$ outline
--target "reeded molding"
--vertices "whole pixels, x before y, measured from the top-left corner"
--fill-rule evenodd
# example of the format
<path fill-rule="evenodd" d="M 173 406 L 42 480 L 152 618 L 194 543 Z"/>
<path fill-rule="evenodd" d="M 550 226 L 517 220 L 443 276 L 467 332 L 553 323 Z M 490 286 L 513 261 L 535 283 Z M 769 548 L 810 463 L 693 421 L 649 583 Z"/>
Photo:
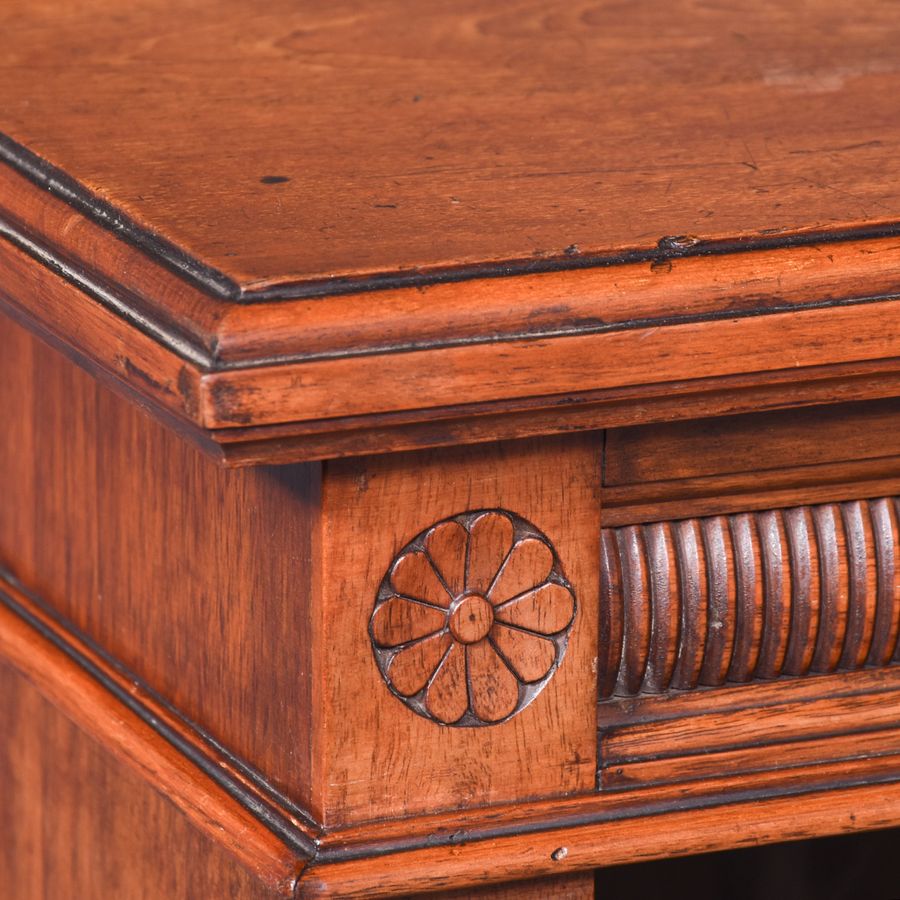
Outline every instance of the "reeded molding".
<path fill-rule="evenodd" d="M 876 499 L 603 529 L 602 564 L 600 695 L 604 698 L 689 689 L 774 678 L 885 666 L 897 661 L 900 624 L 900 584 L 898 534 L 898 498 Z"/>

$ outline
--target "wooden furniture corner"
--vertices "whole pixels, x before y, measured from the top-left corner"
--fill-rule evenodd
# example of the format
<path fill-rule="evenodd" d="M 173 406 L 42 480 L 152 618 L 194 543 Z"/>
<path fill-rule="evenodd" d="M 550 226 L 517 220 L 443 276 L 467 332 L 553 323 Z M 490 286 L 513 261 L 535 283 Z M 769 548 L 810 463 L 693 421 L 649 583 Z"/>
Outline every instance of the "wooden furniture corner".
<path fill-rule="evenodd" d="M 741 10 L 680 0 L 611 6 L 594 3 L 273 2 L 257 15 L 235 0 L 197 0 L 188 16 L 170 0 L 11 3 L 0 9 L 0 860 L 4 897 L 37 898 L 378 897 L 590 898 L 609 865 L 900 825 L 900 177 L 895 166 L 897 13 L 878 2 L 794 8 L 766 0 Z"/>

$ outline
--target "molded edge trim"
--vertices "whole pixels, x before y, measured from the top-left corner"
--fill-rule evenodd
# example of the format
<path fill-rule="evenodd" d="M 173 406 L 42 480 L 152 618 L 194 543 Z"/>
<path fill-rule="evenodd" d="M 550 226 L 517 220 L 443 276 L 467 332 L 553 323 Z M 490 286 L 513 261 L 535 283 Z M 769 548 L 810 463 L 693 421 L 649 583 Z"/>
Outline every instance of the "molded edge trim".
<path fill-rule="evenodd" d="M 521 828 L 518 833 L 483 837 L 479 842 L 463 842 L 461 834 L 456 841 L 413 848 L 380 861 L 370 857 L 323 862 L 305 869 L 299 884 L 298 897 L 386 898 L 427 890 L 473 887 L 492 882 L 556 875 L 573 871 L 856 831 L 892 827 L 900 823 L 900 770 L 884 776 L 834 782 L 811 790 L 786 790 L 765 796 L 748 792 L 728 797 L 693 797 L 685 790 L 685 799 L 654 809 L 648 806 L 643 814 L 604 816 L 587 809 L 555 824 L 545 820 L 540 830 Z M 740 827 L 722 827 L 728 821 L 740 822 Z"/>
<path fill-rule="evenodd" d="M 866 399 L 900 394 L 900 354 L 900 340 L 883 339 L 885 315 L 892 316 L 896 301 L 784 313 L 632 332 L 617 332 L 535 341 L 428 350 L 382 358 L 368 356 L 210 373 L 188 362 L 16 246 L 0 239 L 0 307 L 67 355 L 227 465 L 284 463 L 610 427 L 618 425 L 823 403 L 835 399 Z M 744 373 L 696 373 L 686 345 L 672 348 L 672 337 L 689 335 L 698 351 L 718 333 L 766 335 L 769 350 Z M 358 385 L 375 375 L 387 359 L 392 368 L 380 378 L 393 392 L 394 411 L 340 416 L 333 402 L 339 399 L 361 408 Z M 800 368 L 764 368 L 777 360 L 785 321 L 801 329 L 808 357 Z M 531 360 L 531 348 L 547 360 L 551 342 L 558 348 L 569 390 L 552 396 L 541 393 L 546 366 Z M 814 326 L 823 316 L 858 325 L 855 342 L 840 343 L 847 331 L 831 327 L 832 341 L 823 348 Z M 632 384 L 633 346 L 649 353 L 653 343 L 666 358 L 653 362 L 653 371 L 639 371 L 646 383 Z M 411 394 L 401 388 L 407 377 L 433 379 L 445 402 L 426 407 L 421 389 Z M 521 381 L 525 364 L 533 381 L 517 388 L 518 397 L 505 396 L 504 370 L 512 365 Z M 490 399 L 459 404 L 460 364 L 470 382 Z M 592 380 L 608 380 L 611 365 L 618 366 L 618 384 L 586 390 Z M 587 369 L 576 370 L 563 348 L 577 346 Z M 491 375 L 491 385 L 480 384 L 479 371 Z M 398 409 L 406 397 L 413 408 Z M 837 362 L 837 355 L 859 358 Z"/>
<path fill-rule="evenodd" d="M 287 898 L 293 895 L 298 874 L 317 849 L 313 829 L 272 800 L 259 778 L 215 745 L 126 672 L 24 590 L 8 572 L 0 571 L 0 658 L 12 665 L 66 716 L 121 761 L 132 768 L 181 810 L 201 831 L 221 845 L 270 887 Z"/>
<path fill-rule="evenodd" d="M 678 236 L 661 237 L 656 244 L 588 254 L 517 258 L 430 269 L 376 271 L 356 276 L 291 280 L 255 287 L 245 287 L 216 268 L 209 265 L 147 227 L 142 226 L 53 164 L 7 135 L 0 133 L 0 160 L 81 213 L 211 295 L 240 304 L 330 296 L 409 287 L 417 288 L 444 283 L 614 266 L 636 262 L 658 264 L 678 258 L 716 255 L 890 237 L 900 234 L 900 222 L 887 221 L 837 229 L 811 228 L 773 235 L 768 234 L 712 240 L 681 241 Z"/>
<path fill-rule="evenodd" d="M 61 199 L 78 212 L 125 240 L 215 296 L 237 299 L 240 295 L 240 287 L 221 272 L 202 263 L 176 245 L 147 229 L 140 226 L 113 206 L 90 191 L 66 173 L 4 134 L 0 132 L 0 160 L 6 163 L 40 187 Z"/>
<path fill-rule="evenodd" d="M 27 592 L 9 573 L 0 572 L 0 658 L 11 664 L 74 723 L 176 805 L 200 829 L 283 897 L 386 897 L 582 870 L 605 865 L 867 828 L 886 827 L 900 823 L 900 758 L 864 759 L 747 776 L 724 785 L 667 786 L 624 792 L 600 792 L 562 799 L 451 812 L 396 821 L 374 822 L 325 833 L 283 806 L 261 778 L 212 743 L 163 702 Z M 852 691 L 898 695 L 900 671 L 855 672 Z M 722 816 L 741 815 L 741 834 L 721 828 Z M 830 692 L 836 678 L 824 675 L 813 693 Z M 808 679 L 801 679 L 804 696 L 814 688 Z"/>
<path fill-rule="evenodd" d="M 182 430 L 228 464 L 287 462 L 606 427 L 611 404 L 647 415 L 649 406 L 660 407 L 660 395 L 712 393 L 742 372 L 754 372 L 755 385 L 788 373 L 782 406 L 829 401 L 807 383 L 830 365 L 836 378 L 849 365 L 877 364 L 900 356 L 900 343 L 885 326 L 900 307 L 894 274 L 900 247 L 847 243 L 820 272 L 818 247 L 734 256 L 734 271 L 697 258 L 682 261 L 694 270 L 674 282 L 632 271 L 606 317 L 605 281 L 585 283 L 577 272 L 511 279 L 488 306 L 489 320 L 478 319 L 482 286 L 448 285 L 426 303 L 416 291 L 380 296 L 381 307 L 370 323 L 359 320 L 347 298 L 245 307 L 210 298 L 136 251 L 122 258 L 118 235 L 82 218 L 90 233 L 85 246 L 120 247 L 109 272 L 77 261 L 78 247 L 51 251 L 52 235 L 42 233 L 38 213 L 46 210 L 58 229 L 61 215 L 72 208 L 0 161 L 0 168 L 26 192 L 9 195 L 33 212 L 31 224 L 0 224 L 0 299 L 23 323 L 52 338 L 87 369 L 104 372 L 159 414 L 160 404 Z M 786 296 L 767 295 L 773 273 L 801 265 Z M 130 258 L 141 265 L 133 294 L 117 283 L 117 270 Z M 162 309 L 158 297 L 137 295 L 145 282 L 174 298 L 175 309 Z M 742 348 L 739 361 L 707 352 L 716 343 Z M 705 415 L 734 411 L 736 396 L 723 396 Z M 713 291 L 700 309 L 687 298 L 695 291 Z M 714 271 L 732 274 L 714 286 L 707 283 Z M 759 283 L 750 276 L 759 265 L 770 274 Z M 870 384 L 865 397 L 887 395 Z"/>

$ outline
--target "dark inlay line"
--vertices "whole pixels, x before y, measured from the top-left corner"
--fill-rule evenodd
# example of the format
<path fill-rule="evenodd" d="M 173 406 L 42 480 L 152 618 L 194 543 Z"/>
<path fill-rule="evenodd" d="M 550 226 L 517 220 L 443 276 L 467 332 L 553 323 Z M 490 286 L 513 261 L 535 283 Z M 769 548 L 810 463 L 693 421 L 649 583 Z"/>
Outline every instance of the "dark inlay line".
<path fill-rule="evenodd" d="M 295 852 L 310 859 L 316 854 L 317 844 L 299 829 L 272 803 L 250 790 L 171 726 L 157 716 L 135 696 L 121 686 L 83 653 L 0 588 L 0 602 L 104 687 L 107 691 L 190 761 Z M 138 678 L 129 675 L 129 680 L 144 687 Z M 196 734 L 201 740 L 206 741 L 205 735 L 197 729 Z M 117 671 L 125 671 L 116 665 Z"/>
<path fill-rule="evenodd" d="M 72 177 L 4 134 L 0 133 L 0 158 L 30 180 L 98 224 L 164 263 L 166 267 L 215 296 L 235 300 L 240 298 L 240 286 L 215 268 L 206 265 L 173 243 L 144 227 L 140 226 L 109 203 L 88 190 Z"/>
<path fill-rule="evenodd" d="M 177 245 L 148 228 L 139 224 L 66 173 L 8 136 L 0 133 L 0 159 L 33 182 L 44 188 L 93 221 L 157 259 L 177 274 L 214 296 L 240 303 L 313 298 L 471 280 L 614 266 L 638 262 L 661 263 L 677 258 L 720 255 L 891 237 L 900 235 L 900 222 L 890 222 L 837 229 L 824 229 L 777 235 L 759 233 L 745 237 L 683 241 L 676 236 L 661 236 L 655 245 L 605 252 L 574 254 L 563 249 L 555 257 L 519 258 L 431 269 L 389 270 L 356 276 L 299 279 L 265 287 L 246 289 L 215 267 L 206 264 Z"/>

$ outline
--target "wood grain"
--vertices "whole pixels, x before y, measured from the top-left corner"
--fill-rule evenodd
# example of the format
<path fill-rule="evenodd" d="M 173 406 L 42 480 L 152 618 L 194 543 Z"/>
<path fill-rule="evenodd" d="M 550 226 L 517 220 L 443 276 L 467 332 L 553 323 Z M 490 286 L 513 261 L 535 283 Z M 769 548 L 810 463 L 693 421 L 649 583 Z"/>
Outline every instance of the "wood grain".
<path fill-rule="evenodd" d="M 639 794 L 620 791 L 490 807 L 462 809 L 407 819 L 384 819 L 341 828 L 320 835 L 316 857 L 298 886 L 300 896 L 392 896 L 412 891 L 497 883 L 512 879 L 564 873 L 625 859 L 621 853 L 697 852 L 723 845 L 715 822 L 738 814 L 746 827 L 742 839 L 751 842 L 892 824 L 893 793 L 900 774 L 890 740 L 890 729 L 896 731 L 897 670 L 871 670 L 840 676 L 824 676 L 795 683 L 682 694 L 666 699 L 668 714 L 647 726 L 676 735 L 670 708 L 686 702 L 700 711 L 731 709 L 750 734 L 756 728 L 767 697 L 782 703 L 787 695 L 810 707 L 799 717 L 785 708 L 772 710 L 794 736 L 808 738 L 834 725 L 838 709 L 847 721 L 883 728 L 871 741 L 871 752 L 847 752 L 832 761 L 826 754 L 799 760 L 785 768 L 760 766 L 748 773 L 729 772 L 694 788 L 686 797 L 682 785 L 659 785 Z M 41 688 L 113 752 L 122 732 L 122 716 L 109 716 L 103 688 L 90 690 L 70 675 L 53 679 L 52 653 L 38 652 L 37 633 L 19 617 L 18 624 L 2 631 L 7 638 L 18 633 L 23 639 L 4 648 Z M 217 806 L 207 803 L 184 811 L 225 845 L 233 838 L 232 852 L 252 856 L 256 844 L 247 842 L 248 830 L 205 818 Z M 804 815 L 803 828 L 785 832 L 786 819 L 766 820 L 767 809 L 783 810 L 787 798 L 794 816 Z M 648 841 L 648 810 L 654 824 L 667 825 L 668 851 Z M 122 757 L 132 767 L 153 751 L 153 741 L 144 740 Z M 166 788 L 165 767 L 140 768 L 154 786 Z M 714 720 L 723 739 L 741 736 L 721 718 Z M 680 734 L 697 737 L 698 729 L 688 722 Z M 819 742 L 818 747 L 835 754 L 834 742 Z M 641 740 L 638 728 L 631 727 L 630 741 Z M 619 741 L 630 739 L 626 728 L 616 733 Z M 187 772 L 180 766 L 172 772 L 182 780 Z M 880 710 L 882 723 L 871 720 L 874 709 Z M 862 786 L 876 785 L 875 795 Z M 72 660 L 62 655 L 64 669 Z M 568 860 L 577 853 L 576 867 Z"/>
<path fill-rule="evenodd" d="M 0 291 L 3 306 L 212 452 L 238 463 L 311 459 L 594 428 L 671 413 L 671 382 L 708 401 L 701 415 L 746 408 L 740 391 L 717 394 L 725 381 L 756 373 L 747 390 L 794 373 L 792 388 L 769 394 L 770 403 L 801 406 L 823 398 L 818 367 L 843 370 L 900 358 L 894 332 L 881 326 L 894 316 L 898 248 L 892 214 L 891 119 L 875 115 L 891 92 L 890 17 L 876 4 L 863 5 L 850 29 L 834 3 L 816 4 L 803 35 L 822 28 L 827 40 L 785 42 L 778 4 L 714 11 L 685 0 L 646 33 L 644 3 L 608 14 L 586 3 L 537 10 L 522 0 L 506 0 L 488 12 L 472 1 L 452 10 L 397 0 L 377 9 L 356 0 L 340 7 L 273 5 L 246 30 L 240 3 L 201 0 L 186 25 L 168 0 L 141 0 L 120 16 L 104 15 L 109 0 L 93 0 L 77 9 L 15 2 L 0 14 L 10 50 L 2 60 L 0 198 L 0 261 L 9 274 Z M 662 108 L 670 126 L 629 137 L 648 109 Z M 534 141 L 533 115 L 554 123 L 553 140 Z M 488 133 L 500 137 L 498 154 L 474 154 Z M 868 397 L 891 395 L 888 383 L 864 390 Z M 392 26 L 398 20 L 416 22 L 410 33 Z M 364 32 L 366 49 L 346 54 Z M 71 81 L 91 100 L 72 98 Z"/>
<path fill-rule="evenodd" d="M 0 563 L 194 721 L 302 805 L 309 772 L 310 723 L 298 674 L 305 670 L 308 597 L 319 470 L 307 466 L 227 472 L 130 403 L 118 398 L 68 361 L 4 317 L 0 319 L 0 403 L 6 425 L 0 432 Z"/>
<path fill-rule="evenodd" d="M 551 340 L 523 340 L 455 346 L 392 354 L 388 363 L 378 355 L 325 359 L 212 373 L 204 377 L 199 406 L 200 419 L 209 427 L 274 424 L 293 420 L 408 410 L 412 404 L 423 410 L 459 402 L 480 403 L 595 389 L 615 389 L 677 380 L 704 379 L 742 373 L 900 357 L 900 338 L 883 324 L 894 315 L 894 300 L 864 304 L 703 321 L 561 337 Z M 635 348 L 640 347 L 641 366 L 635 366 Z M 367 385 L 367 391 L 354 390 L 360 384 Z"/>
<path fill-rule="evenodd" d="M 533 879 L 478 888 L 473 887 L 460 890 L 453 890 L 408 897 L 405 900 L 425 900 L 429 898 L 436 900 L 482 900 L 561 900 L 593 900 L 595 894 L 594 873 L 590 871 L 586 873 L 573 873 L 555 878 Z"/>
<path fill-rule="evenodd" d="M 600 680 L 604 696 L 660 692 L 892 664 L 896 656 L 900 619 L 898 501 L 892 498 L 875 499 L 604 529 L 602 540 L 603 600 L 601 606 L 601 647 Z"/>
<path fill-rule="evenodd" d="M 462 266 L 566 265 L 634 250 L 702 250 L 707 242 L 764 240 L 783 235 L 890 224 L 896 219 L 900 190 L 890 162 L 897 136 L 892 103 L 897 22 L 888 8 L 866 1 L 848 22 L 843 5 L 827 1 L 805 11 L 799 35 L 774 1 L 723 9 L 681 0 L 662 14 L 649 2 L 611 8 L 585 2 L 537 6 L 518 0 L 485 6 L 473 0 L 450 8 L 401 0 L 376 6 L 357 2 L 296 7 L 282 0 L 251 20 L 237 1 L 196 3 L 187 22 L 169 0 L 145 0 L 112 17 L 109 0 L 93 0 L 85 5 L 9 3 L 0 24 L 6 39 L 0 129 L 59 167 L 135 225 L 137 234 L 165 237 L 173 262 L 204 275 L 220 292 L 252 294 L 372 276 L 421 277 Z"/>
<path fill-rule="evenodd" d="M 280 425 L 218 429 L 211 432 L 226 465 L 239 466 L 358 455 L 506 439 L 635 425 L 639 423 L 681 421 L 718 415 L 728 416 L 760 409 L 771 410 L 892 395 L 900 391 L 896 360 L 808 367 L 799 372 L 795 369 L 733 375 L 694 381 L 687 380 L 612 390 L 573 392 L 562 397 L 546 396 L 486 404 L 459 404 L 428 411 L 417 410 L 372 416 L 346 417 Z M 615 499 L 616 489 L 607 487 L 604 496 Z"/>
<path fill-rule="evenodd" d="M 835 403 L 791 411 L 768 411 L 726 417 L 702 418 L 684 422 L 611 429 L 607 437 L 604 459 L 604 485 L 611 487 L 743 473 L 758 475 L 770 470 L 815 465 L 821 473 L 837 463 L 856 462 L 900 455 L 900 400 L 890 399 L 858 403 Z"/>
<path fill-rule="evenodd" d="M 228 897 L 237 900 L 273 900 L 286 895 L 267 885 L 238 863 L 206 832 L 199 829 L 125 764 L 115 759 L 77 728 L 6 664 L 0 664 L 0 735 L 0 787 L 4 799 L 0 806 L 0 879 L 7 900 L 43 900 L 47 897 L 116 898 L 123 900 L 193 900 L 198 897 Z"/>
<path fill-rule="evenodd" d="M 750 784 L 758 777 L 786 778 L 811 784 L 825 769 L 871 767 L 868 779 L 876 779 L 895 765 L 898 743 L 898 688 L 900 673 L 896 666 L 743 685 L 733 685 L 705 691 L 691 691 L 627 698 L 611 698 L 600 705 L 602 771 L 599 779 L 604 792 L 629 792 L 663 785 L 723 786 L 728 782 Z"/>
<path fill-rule="evenodd" d="M 476 843 L 456 845 L 451 853 L 445 845 L 411 849 L 402 854 L 403 866 L 386 861 L 348 859 L 325 862 L 307 871 L 300 882 L 299 897 L 323 897 L 334 891 L 345 897 L 388 897 L 398 892 L 422 890 L 435 883 L 435 866 L 440 865 L 441 876 L 449 884 L 476 886 L 496 870 L 497 860 L 502 859 L 506 878 L 533 877 L 540 872 L 550 875 L 597 866 L 612 865 L 847 832 L 852 830 L 894 827 L 898 823 L 897 807 L 900 791 L 895 782 L 885 781 L 875 785 L 839 788 L 832 783 L 829 788 L 800 795 L 794 790 L 786 796 L 721 798 L 704 808 L 695 790 L 687 801 L 683 784 L 676 787 L 679 800 L 655 815 L 651 824 L 643 817 L 591 815 L 590 806 L 611 807 L 610 797 L 575 800 L 568 808 L 578 806 L 581 816 L 561 822 L 552 832 L 533 838 L 509 834 L 486 836 Z M 554 859 L 552 855 L 563 848 L 568 851 L 563 859 Z M 849 764 L 843 763 L 834 770 L 846 770 Z M 898 773 L 896 757 L 890 770 Z M 373 883 L 376 869 L 380 878 Z"/>
<path fill-rule="evenodd" d="M 297 875 L 315 847 L 307 825 L 293 821 L 239 765 L 149 692 L 134 676 L 115 665 L 5 579 L 0 582 L 0 661 L 15 668 L 66 716 L 96 740 L 107 756 L 124 764 L 165 797 L 199 830 L 239 861 L 262 882 L 282 896 L 292 896 Z"/>
<path fill-rule="evenodd" d="M 697 517 L 835 501 L 863 499 L 877 495 L 891 495 L 900 492 L 900 456 L 893 455 L 867 460 L 793 466 L 742 473 L 624 485 L 604 489 L 604 498 L 610 505 L 605 511 L 605 523 L 612 526 L 670 520 L 675 517 Z"/>
<path fill-rule="evenodd" d="M 319 821 L 332 826 L 457 807 L 593 790 L 596 774 L 596 677 L 594 672 L 598 562 L 594 548 L 600 525 L 598 487 L 599 443 L 590 437 L 572 437 L 407 455 L 397 454 L 327 464 L 323 482 L 323 553 L 312 637 L 318 652 L 313 677 L 316 717 L 312 807 Z M 468 535 L 469 584 L 486 589 L 490 597 L 514 597 L 542 584 L 550 572 L 550 556 L 530 557 L 534 547 L 546 554 L 546 545 L 513 531 L 511 518 L 479 510 L 506 510 L 540 530 L 556 551 L 560 570 L 579 603 L 562 661 L 539 693 L 513 716 L 517 681 L 483 639 L 470 648 L 454 640 L 426 695 L 438 694 L 430 716 L 456 723 L 468 708 L 465 681 L 469 677 L 476 721 L 497 722 L 476 727 L 449 727 L 425 717 L 385 684 L 367 628 L 387 577 L 393 577 L 392 588 L 420 596 L 433 583 L 432 603 L 450 603 L 422 550 L 402 553 L 407 545 L 435 548 L 432 527 L 448 518 L 464 522 Z M 551 598 L 552 613 L 566 603 L 559 629 L 564 628 L 573 608 L 566 597 Z M 496 606 L 497 621 L 514 613 L 510 606 Z M 540 661 L 531 649 L 523 658 L 529 666 Z"/>
<path fill-rule="evenodd" d="M 643 329 L 562 336 L 551 341 L 516 341 L 431 349 L 389 357 L 390 365 L 373 355 L 241 368 L 205 374 L 204 356 L 196 358 L 178 340 L 172 345 L 129 324 L 136 314 L 127 307 L 109 309 L 56 272 L 42 268 L 24 252 L 0 241 L 0 254 L 9 266 L 9 276 L 0 292 L 0 303 L 26 324 L 52 340 L 83 365 L 153 410 L 160 418 L 216 454 L 211 438 L 229 444 L 228 430 L 242 428 L 238 440 L 251 443 L 257 460 L 310 458 L 358 453 L 379 447 L 372 439 L 384 434 L 394 444 L 397 430 L 415 445 L 488 440 L 502 433 L 523 434 L 596 427 L 607 422 L 606 414 L 646 417 L 647 409 L 659 405 L 660 383 L 674 379 L 684 382 L 680 390 L 706 402 L 700 412 L 739 408 L 747 388 L 762 389 L 785 405 L 808 404 L 823 396 L 823 380 L 829 385 L 826 397 L 854 392 L 854 385 L 835 380 L 845 370 L 857 384 L 871 357 L 889 357 L 897 352 L 880 323 L 891 307 L 889 302 L 744 318 L 671 324 L 671 333 L 654 325 Z M 263 423 L 294 422 L 299 418 L 313 421 L 287 444 Z M 634 341 L 640 342 L 652 365 L 635 373 L 632 361 Z M 747 341 L 746 355 L 715 356 L 720 341 L 730 344 Z M 888 392 L 890 379 L 861 387 L 863 396 L 878 396 Z M 791 335 L 790 373 L 784 371 L 784 334 Z M 744 384 L 742 368 L 770 368 Z M 461 427 L 448 428 L 442 418 L 462 415 Z M 852 345 L 841 341 L 845 328 L 858 332 Z M 585 402 L 602 404 L 602 410 L 584 415 Z M 551 412 L 531 418 L 536 401 Z M 379 391 L 354 390 L 360 379 Z M 682 340 L 682 352 L 672 353 L 672 339 Z M 696 366 L 688 365 L 687 351 L 693 352 Z M 496 373 L 492 381 L 484 378 L 486 368 Z M 605 366 L 597 368 L 597 355 L 605 356 Z M 256 432 L 243 426 L 254 423 L 263 430 Z M 663 395 L 671 404 L 673 385 Z M 322 428 L 331 431 L 322 445 Z M 379 396 L 376 405 L 363 399 Z M 468 402 L 459 406 L 460 391 Z M 33 294 L 36 279 L 42 290 Z"/>

